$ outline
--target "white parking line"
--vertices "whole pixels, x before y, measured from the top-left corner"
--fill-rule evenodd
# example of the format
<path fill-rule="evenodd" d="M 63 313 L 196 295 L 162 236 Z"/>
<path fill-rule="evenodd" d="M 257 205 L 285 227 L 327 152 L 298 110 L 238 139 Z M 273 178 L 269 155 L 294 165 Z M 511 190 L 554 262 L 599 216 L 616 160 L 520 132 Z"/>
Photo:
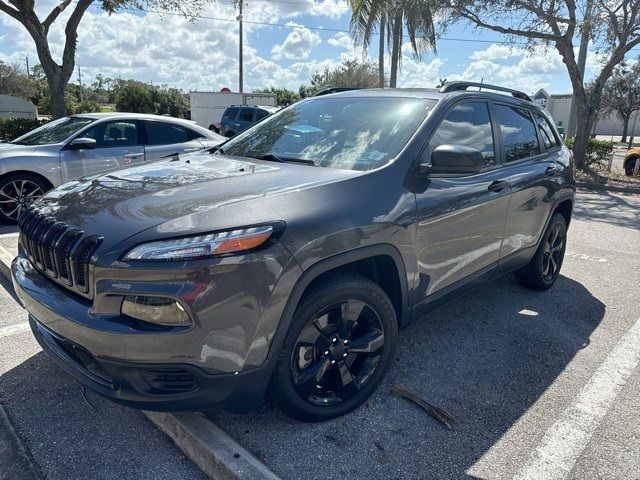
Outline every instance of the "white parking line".
<path fill-rule="evenodd" d="M 564 479 L 570 472 L 581 454 L 588 444 L 597 427 L 608 411 L 640 360 L 640 318 L 617 344 L 574 400 L 547 431 L 530 458 L 514 478 L 518 480 L 547 480 Z"/>
<path fill-rule="evenodd" d="M 21 323 L 0 328 L 0 339 L 8 336 L 17 334 L 26 331 L 30 330 L 29 322 L 21 322 Z"/>

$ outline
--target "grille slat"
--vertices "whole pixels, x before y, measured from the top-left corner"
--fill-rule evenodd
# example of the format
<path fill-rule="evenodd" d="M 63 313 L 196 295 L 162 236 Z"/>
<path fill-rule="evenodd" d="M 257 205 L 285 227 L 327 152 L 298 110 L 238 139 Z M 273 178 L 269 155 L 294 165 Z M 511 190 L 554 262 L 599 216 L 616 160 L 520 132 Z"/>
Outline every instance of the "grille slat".
<path fill-rule="evenodd" d="M 101 242 L 102 238 L 84 233 L 52 218 L 41 214 L 33 207 L 26 210 L 21 214 L 18 224 L 20 231 L 20 242 L 25 252 L 35 267 L 48 277 L 55 279 L 65 286 L 85 295 L 89 293 L 89 283 L 88 279 L 89 261 Z"/>

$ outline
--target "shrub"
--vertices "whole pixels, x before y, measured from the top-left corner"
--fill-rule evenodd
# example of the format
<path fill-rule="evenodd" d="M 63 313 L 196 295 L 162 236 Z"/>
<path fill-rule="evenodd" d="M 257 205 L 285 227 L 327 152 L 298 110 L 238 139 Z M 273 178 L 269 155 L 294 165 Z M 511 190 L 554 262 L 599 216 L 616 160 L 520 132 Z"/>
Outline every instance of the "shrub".
<path fill-rule="evenodd" d="M 18 118 L 0 118 L 0 141 L 11 141 L 46 123 L 46 120 L 41 120 Z"/>
<path fill-rule="evenodd" d="M 584 164 L 585 168 L 592 165 L 600 165 L 608 161 L 613 151 L 614 144 L 610 141 L 600 140 L 590 138 L 588 142 L 587 151 L 587 160 Z M 574 138 L 567 138 L 565 142 L 569 149 L 573 149 Z"/>

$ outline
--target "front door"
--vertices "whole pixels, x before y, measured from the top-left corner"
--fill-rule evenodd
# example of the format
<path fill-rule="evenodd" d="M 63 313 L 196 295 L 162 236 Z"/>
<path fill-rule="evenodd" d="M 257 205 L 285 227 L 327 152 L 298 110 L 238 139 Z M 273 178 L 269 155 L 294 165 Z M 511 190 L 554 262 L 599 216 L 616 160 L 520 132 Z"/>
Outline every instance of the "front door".
<path fill-rule="evenodd" d="M 471 175 L 442 174 L 429 176 L 425 182 L 424 191 L 416 194 L 417 212 L 416 243 L 419 277 L 414 294 L 414 304 L 426 297 L 447 288 L 459 286 L 477 273 L 487 271 L 497 266 L 504 232 L 510 189 L 507 177 L 497 159 L 496 151 L 497 139 L 488 104 L 481 100 L 458 102 L 445 115 L 429 142 L 424 154 L 430 156 L 434 149 L 441 145 L 460 145 L 480 150 L 485 160 L 485 167 L 481 172 Z"/>
<path fill-rule="evenodd" d="M 61 150 L 61 168 L 63 182 L 87 176 L 128 167 L 144 161 L 144 149 L 140 141 L 139 122 L 135 120 L 117 119 L 94 124 L 79 134 L 78 137 L 93 138 L 96 142 L 96 147 L 91 149 L 73 150 L 65 148 Z"/>

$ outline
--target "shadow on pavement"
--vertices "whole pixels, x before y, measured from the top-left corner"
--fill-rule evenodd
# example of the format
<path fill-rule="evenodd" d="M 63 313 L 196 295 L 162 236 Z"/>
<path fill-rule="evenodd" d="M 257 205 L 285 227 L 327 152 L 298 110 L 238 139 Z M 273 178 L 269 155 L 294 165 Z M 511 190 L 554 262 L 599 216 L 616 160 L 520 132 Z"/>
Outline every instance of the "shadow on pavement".
<path fill-rule="evenodd" d="M 564 369 L 578 351 L 588 345 L 590 336 L 604 316 L 605 306 L 582 285 L 566 277 L 561 277 L 550 292 L 533 292 L 520 288 L 509 277 L 488 285 L 433 312 L 425 320 L 401 332 L 396 361 L 383 385 L 367 404 L 346 417 L 319 424 L 305 424 L 290 420 L 269 404 L 256 412 L 243 415 L 215 412 L 208 414 L 223 428 L 285 479 L 304 478 L 381 478 L 385 479 L 464 478 L 468 469 L 493 446 L 545 391 Z M 450 432 L 413 404 L 389 394 L 390 386 L 396 381 L 420 393 L 430 402 L 447 410 L 455 418 L 454 431 Z"/>
<path fill-rule="evenodd" d="M 636 229 L 640 228 L 640 202 L 638 202 L 638 196 L 618 193 L 614 194 L 606 191 L 601 191 L 596 194 L 582 195 L 579 196 L 574 208 L 574 218 L 582 220 L 603 222 L 613 225 Z"/>

